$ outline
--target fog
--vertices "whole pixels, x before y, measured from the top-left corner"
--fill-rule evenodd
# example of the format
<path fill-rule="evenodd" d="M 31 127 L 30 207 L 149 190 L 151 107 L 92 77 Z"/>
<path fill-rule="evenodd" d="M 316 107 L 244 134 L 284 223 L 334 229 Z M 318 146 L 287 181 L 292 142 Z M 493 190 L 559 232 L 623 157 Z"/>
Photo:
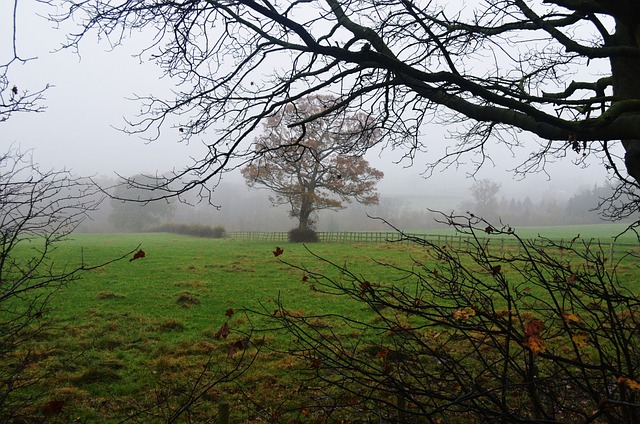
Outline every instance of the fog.
<path fill-rule="evenodd" d="M 46 112 L 15 115 L 0 127 L 3 150 L 13 146 L 23 151 L 32 150 L 34 159 L 42 168 L 68 169 L 78 176 L 93 176 L 104 183 L 115 182 L 118 175 L 126 177 L 142 173 L 156 174 L 181 169 L 203 154 L 203 146 L 196 140 L 187 145 L 178 143 L 178 131 L 166 130 L 152 143 L 137 135 L 128 135 L 118 129 L 125 126 L 125 118 L 134 119 L 141 112 L 139 103 L 130 99 L 136 95 L 161 95 L 169 93 L 173 85 L 153 64 L 140 62 L 133 54 L 142 41 L 140 34 L 132 34 L 126 45 L 110 50 L 107 43 L 83 44 L 79 53 L 68 51 L 53 52 L 64 42 L 65 28 L 53 29 L 50 24 L 34 14 L 48 12 L 45 5 L 19 3 L 17 38 L 19 55 L 38 58 L 12 68 L 9 80 L 21 90 L 38 90 L 51 83 L 45 94 Z M 400 160 L 404 152 L 391 150 L 373 151 L 366 158 L 386 175 L 379 185 L 380 205 L 367 208 L 354 204 L 339 212 L 322 212 L 318 225 L 319 230 L 356 230 L 382 227 L 379 222 L 366 219 L 366 215 L 383 216 L 398 225 L 417 230 L 433 225 L 433 218 L 426 212 L 427 208 L 447 211 L 462 208 L 471 198 L 469 189 L 475 179 L 489 179 L 500 183 L 499 199 L 503 208 L 513 199 L 523 201 L 528 197 L 534 206 L 553 198 L 560 212 L 574 194 L 605 182 L 608 173 L 596 157 L 584 168 L 573 165 L 571 155 L 547 166 L 546 173 L 532 174 L 523 179 L 510 172 L 536 148 L 533 144 L 512 152 L 497 144 L 491 147 L 493 162 L 487 162 L 477 174 L 470 163 L 438 170 L 427 178 L 422 174 L 427 163 L 435 159 L 452 140 L 447 139 L 450 128 L 430 124 L 422 129 L 423 139 L 428 151 L 417 156 L 412 163 Z M 174 220 L 226 226 L 228 231 L 260 231 L 287 230 L 296 224 L 288 218 L 286 208 L 269 206 L 267 190 L 248 190 L 237 170 L 224 176 L 212 199 L 219 209 L 205 203 L 177 208 Z M 0 53 L 9 51 L 9 23 L 11 2 L 1 2 L 0 7 L 0 41 Z M 104 218 L 110 213 L 108 204 L 85 230 L 107 231 L 113 229 Z M 532 135 L 520 134 L 525 143 L 536 143 Z M 556 224 L 565 224 L 565 217 L 557 216 Z"/>

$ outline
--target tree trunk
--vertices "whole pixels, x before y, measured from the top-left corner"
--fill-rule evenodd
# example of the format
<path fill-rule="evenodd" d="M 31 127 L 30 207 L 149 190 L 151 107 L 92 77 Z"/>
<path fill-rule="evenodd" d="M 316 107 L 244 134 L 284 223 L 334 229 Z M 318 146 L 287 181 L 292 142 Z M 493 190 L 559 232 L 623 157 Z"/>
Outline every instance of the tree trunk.
<path fill-rule="evenodd" d="M 636 57 L 612 56 L 610 60 L 611 66 L 613 86 L 613 93 L 616 98 L 621 100 L 628 99 L 636 99 L 640 98 L 640 60 Z M 608 44 L 612 47 L 615 46 L 630 46 L 638 48 L 640 44 L 640 19 L 635 15 L 630 15 L 626 20 L 619 17 L 616 21 L 616 32 Z M 625 163 L 628 173 L 638 182 L 640 182 L 640 139 L 626 139 L 622 141 L 625 151 Z"/>
<path fill-rule="evenodd" d="M 306 230 L 311 229 L 311 225 L 310 218 L 311 214 L 313 211 L 313 203 L 310 198 L 310 193 L 304 193 L 302 196 L 298 218 L 299 218 L 299 230 Z"/>

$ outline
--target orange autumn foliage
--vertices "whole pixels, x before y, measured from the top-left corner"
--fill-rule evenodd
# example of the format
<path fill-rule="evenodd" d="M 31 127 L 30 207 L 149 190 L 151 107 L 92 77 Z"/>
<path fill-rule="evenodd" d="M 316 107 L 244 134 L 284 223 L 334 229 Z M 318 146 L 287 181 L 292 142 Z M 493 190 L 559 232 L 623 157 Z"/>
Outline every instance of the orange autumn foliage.
<path fill-rule="evenodd" d="M 523 343 L 523 346 L 527 347 L 535 354 L 546 351 L 546 346 L 545 342 L 541 337 L 537 336 L 529 336 L 527 340 Z"/>
<path fill-rule="evenodd" d="M 454 320 L 465 320 L 476 315 L 476 313 L 474 309 L 470 307 L 467 307 L 462 310 L 458 310 L 454 311 L 453 316 Z"/>
<path fill-rule="evenodd" d="M 541 320 L 533 318 L 524 325 L 524 332 L 527 337 L 527 341 L 523 342 L 523 346 L 527 347 L 535 354 L 546 351 L 546 344 L 541 335 L 542 331 L 544 331 L 545 327 L 544 323 Z"/>
<path fill-rule="evenodd" d="M 640 383 L 632 379 L 631 379 L 624 377 L 618 377 L 617 380 L 618 384 L 624 385 L 628 387 L 630 389 L 636 391 L 640 391 Z"/>

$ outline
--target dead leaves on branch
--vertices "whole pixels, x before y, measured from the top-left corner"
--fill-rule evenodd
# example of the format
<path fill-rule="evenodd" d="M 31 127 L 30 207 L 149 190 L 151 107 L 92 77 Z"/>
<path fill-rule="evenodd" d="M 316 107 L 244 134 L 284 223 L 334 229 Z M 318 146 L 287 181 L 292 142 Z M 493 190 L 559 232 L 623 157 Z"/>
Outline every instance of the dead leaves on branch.
<path fill-rule="evenodd" d="M 580 318 L 576 314 L 572 313 L 568 314 L 564 312 L 562 314 L 563 319 L 566 324 L 580 324 L 581 322 Z"/>
<path fill-rule="evenodd" d="M 227 354 L 227 358 L 230 359 L 234 357 L 238 353 L 245 350 L 250 345 L 250 341 L 249 337 L 245 336 L 231 343 L 228 347 Z M 223 339 L 227 339 L 231 334 L 231 330 L 227 322 L 225 322 L 214 335 L 213 338 L 219 340 Z M 230 317 L 236 313 L 231 307 L 225 311 L 225 317 Z"/>
<path fill-rule="evenodd" d="M 305 274 L 301 279 L 301 281 L 304 285 L 305 284 L 309 281 L 309 276 Z M 309 290 L 314 291 L 318 291 L 318 290 L 315 284 L 310 284 L 309 286 Z"/>
<path fill-rule="evenodd" d="M 248 337 L 244 337 L 234 342 L 229 346 L 228 353 L 227 357 L 230 358 L 234 357 L 239 352 L 244 350 L 249 346 L 250 342 L 249 338 Z"/>
<path fill-rule="evenodd" d="M 546 343 L 542 338 L 541 334 L 545 329 L 545 324 L 540 320 L 534 318 L 525 323 L 524 328 L 524 333 L 527 340 L 523 342 L 523 346 L 527 347 L 535 354 L 546 351 Z"/>
<path fill-rule="evenodd" d="M 521 344 L 535 354 L 541 353 L 547 351 L 547 341 L 542 337 L 547 327 L 544 322 L 540 319 L 529 316 L 527 321 L 523 324 L 524 340 Z M 574 334 L 572 329 L 567 329 L 571 342 L 577 347 L 582 349 L 589 347 L 590 335 L 587 331 L 581 331 Z M 477 315 L 477 308 L 468 305 L 467 307 L 454 310 L 452 314 L 453 320 L 460 322 L 469 320 Z M 563 312 L 561 316 L 565 324 L 574 328 L 581 329 L 582 321 L 577 314 Z M 494 310 L 493 317 L 498 318 L 512 316 L 513 310 Z"/>
<path fill-rule="evenodd" d="M 219 339 L 223 338 L 225 339 L 229 336 L 230 332 L 230 331 L 229 327 L 227 323 L 224 323 L 214 336 L 215 339 Z"/>
<path fill-rule="evenodd" d="M 476 312 L 474 308 L 470 307 L 466 307 L 466 308 L 459 310 L 457 310 L 453 312 L 453 316 L 454 320 L 459 321 L 468 319 L 476 316 Z"/>
<path fill-rule="evenodd" d="M 527 341 L 523 342 L 523 346 L 527 347 L 532 353 L 537 354 L 546 351 L 546 344 L 544 340 L 539 336 L 528 336 Z"/>
<path fill-rule="evenodd" d="M 638 392 L 640 392 L 640 383 L 632 379 L 621 376 L 617 378 L 617 382 L 619 385 L 623 385 L 632 390 Z"/>
<path fill-rule="evenodd" d="M 576 334 L 571 337 L 572 342 L 578 347 L 581 348 L 585 348 L 589 346 L 589 334 L 585 332 L 581 332 Z"/>

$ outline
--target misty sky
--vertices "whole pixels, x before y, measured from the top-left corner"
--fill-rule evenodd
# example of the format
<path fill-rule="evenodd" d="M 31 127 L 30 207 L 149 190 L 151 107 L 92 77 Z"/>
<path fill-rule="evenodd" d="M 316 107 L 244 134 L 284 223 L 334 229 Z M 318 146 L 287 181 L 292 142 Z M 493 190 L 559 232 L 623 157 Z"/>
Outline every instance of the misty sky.
<path fill-rule="evenodd" d="M 125 125 L 124 117 L 134 119 L 141 105 L 128 99 L 135 94 L 163 96 L 173 87 L 171 81 L 161 78 L 161 71 L 152 63 L 142 63 L 131 55 L 140 47 L 143 36 L 134 37 L 127 45 L 110 52 L 108 43 L 91 43 L 88 37 L 81 46 L 80 56 L 69 51 L 52 53 L 64 40 L 64 28 L 53 30 L 51 24 L 35 15 L 36 11 L 44 14 L 48 8 L 29 2 L 18 2 L 18 52 L 23 57 L 37 57 L 37 59 L 13 68 L 10 75 L 12 83 L 20 89 L 38 90 L 49 84 L 54 85 L 45 94 L 46 112 L 39 114 L 15 115 L 0 127 L 0 138 L 4 151 L 13 143 L 22 150 L 33 149 L 35 160 L 45 168 L 67 168 L 80 175 L 128 176 L 142 172 L 153 173 L 179 169 L 190 163 L 189 156 L 197 156 L 203 149 L 196 138 L 189 145 L 179 144 L 177 130 L 166 129 L 156 142 L 149 143 L 135 135 L 128 135 L 116 129 Z M 495 151 L 495 167 L 490 163 L 475 177 L 492 179 L 502 183 L 502 196 L 522 198 L 528 194 L 535 198 L 551 193 L 569 196 L 579 189 L 603 183 L 607 177 L 603 167 L 595 159 L 588 169 L 579 169 L 567 158 L 560 163 L 547 167 L 552 179 L 543 174 L 532 175 L 518 182 L 508 170 L 520 162 L 511 158 L 511 153 L 498 147 Z M 400 157 L 400 152 L 385 151 L 371 153 L 368 158 L 374 166 L 384 171 L 385 177 L 378 187 L 382 195 L 409 195 L 413 196 L 445 194 L 456 197 L 467 197 L 472 180 L 465 177 L 471 168 L 448 169 L 424 180 L 420 175 L 425 157 L 418 157 L 411 169 L 392 163 Z M 10 8 L 12 2 L 0 0 L 0 54 L 6 54 L 9 48 Z M 446 133 L 445 128 L 435 126 L 423 128 L 424 141 L 438 150 L 444 146 Z M 514 152 L 521 159 L 527 156 L 531 149 L 524 148 Z M 524 140 L 533 140 L 533 136 L 522 134 Z M 237 175 L 227 178 L 241 178 Z"/>

